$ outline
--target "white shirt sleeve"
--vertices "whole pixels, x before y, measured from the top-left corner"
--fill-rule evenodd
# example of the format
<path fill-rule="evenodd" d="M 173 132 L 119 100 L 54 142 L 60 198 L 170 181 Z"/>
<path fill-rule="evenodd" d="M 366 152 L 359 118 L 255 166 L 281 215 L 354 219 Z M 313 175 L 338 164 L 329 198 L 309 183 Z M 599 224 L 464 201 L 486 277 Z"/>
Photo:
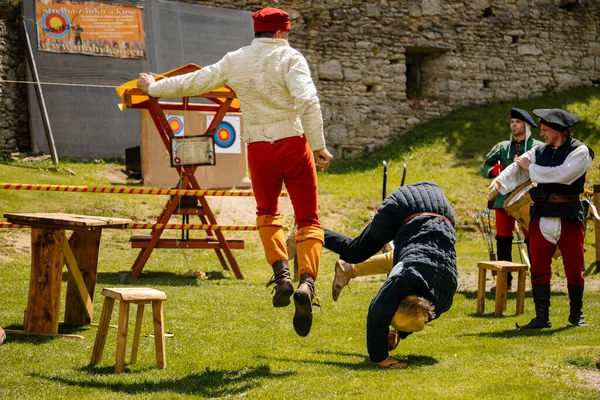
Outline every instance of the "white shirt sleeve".
<path fill-rule="evenodd" d="M 228 68 L 228 55 L 216 63 L 190 73 L 164 79 L 158 81 L 149 86 L 148 93 L 154 97 L 180 97 L 198 95 L 203 94 L 226 84 Z"/>
<path fill-rule="evenodd" d="M 305 58 L 300 54 L 296 54 L 292 58 L 285 80 L 291 95 L 294 100 L 294 106 L 299 115 L 306 138 L 312 151 L 320 150 L 325 148 L 325 143 L 321 110 L 316 88 L 310 74 L 309 68 Z"/>
<path fill-rule="evenodd" d="M 529 173 L 533 182 L 544 183 L 549 183 L 570 184 L 583 175 L 590 167 L 592 163 L 592 158 L 589 153 L 588 147 L 583 144 L 569 154 L 565 160 L 561 165 L 554 167 L 548 167 L 531 164 L 529 169 Z"/>
<path fill-rule="evenodd" d="M 500 183 L 499 193 L 503 194 L 507 194 L 513 191 L 520 185 L 529 179 L 530 179 L 530 175 L 528 171 L 521 168 L 519 164 L 514 162 L 504 169 L 494 181 Z M 525 153 L 520 157 L 527 158 L 533 164 L 535 161 L 535 147 Z"/>

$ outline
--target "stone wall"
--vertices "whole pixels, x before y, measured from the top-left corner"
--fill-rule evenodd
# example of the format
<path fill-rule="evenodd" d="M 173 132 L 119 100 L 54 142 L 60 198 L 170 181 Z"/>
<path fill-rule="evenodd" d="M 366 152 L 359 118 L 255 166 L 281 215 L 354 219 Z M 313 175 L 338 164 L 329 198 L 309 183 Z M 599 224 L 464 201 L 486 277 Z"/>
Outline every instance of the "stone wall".
<path fill-rule="evenodd" d="M 280 7 L 290 12 L 292 19 L 291 45 L 302 51 L 310 63 L 322 103 L 328 146 L 338 156 L 351 157 L 384 145 L 390 139 L 405 132 L 410 126 L 443 114 L 458 106 L 496 100 L 524 98 L 547 91 L 597 83 L 600 79 L 600 2 L 593 0 L 355 0 L 258 1 L 213 0 L 190 2 L 221 7 L 256 10 L 264 6 Z"/>
<path fill-rule="evenodd" d="M 328 147 L 338 157 L 353 157 L 382 146 L 392 138 L 402 134 L 411 126 L 446 113 L 455 107 L 495 100 L 519 99 L 549 91 L 600 82 L 600 2 L 595 0 L 289 0 L 184 0 L 201 5 L 254 11 L 266 6 L 278 7 L 289 11 L 293 22 L 290 44 L 304 53 L 310 64 L 322 104 Z M 18 114 L 11 119 L 17 122 L 22 116 Z M 1 108 L 7 109 L 4 99 Z"/>
<path fill-rule="evenodd" d="M 29 133 L 28 120 L 27 93 L 25 85 L 21 84 L 0 82 L 0 152 L 7 151 L 23 151 L 29 149 Z M 0 21 L 0 77 L 4 80 L 15 80 L 20 81 L 25 80 L 25 48 L 20 26 L 10 22 Z"/>

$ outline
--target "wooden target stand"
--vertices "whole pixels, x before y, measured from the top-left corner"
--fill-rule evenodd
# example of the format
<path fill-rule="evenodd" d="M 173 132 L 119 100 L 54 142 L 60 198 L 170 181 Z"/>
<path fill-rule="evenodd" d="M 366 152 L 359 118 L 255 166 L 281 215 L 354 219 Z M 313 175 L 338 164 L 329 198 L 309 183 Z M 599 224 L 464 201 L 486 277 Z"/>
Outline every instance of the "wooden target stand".
<path fill-rule="evenodd" d="M 240 112 L 235 92 L 227 86 L 204 94 L 192 96 L 206 98 L 217 105 L 189 103 L 189 97 L 183 97 L 181 103 L 163 103 L 152 97 L 148 96 L 140 89 L 132 88 L 131 84 L 134 80 L 122 85 L 123 91 L 116 90 L 122 98 L 125 107 L 136 109 L 147 109 L 166 149 L 170 152 L 170 138 L 175 136 L 168 122 L 164 110 L 216 112 L 213 119 L 203 135 L 214 135 L 227 112 Z M 140 274 L 150 256 L 155 248 L 215 249 L 214 250 L 224 270 L 231 270 L 238 279 L 244 279 L 231 249 L 244 249 L 244 241 L 240 239 L 226 239 L 222 231 L 218 230 L 206 230 L 206 239 L 188 239 L 181 240 L 170 238 L 161 238 L 164 229 L 154 228 L 149 236 L 132 236 L 130 240 L 133 248 L 141 249 L 132 267 L 132 278 L 137 278 Z M 197 215 L 203 224 L 218 224 L 205 196 L 198 196 L 197 207 L 181 206 L 181 195 L 174 195 L 169 200 L 155 223 L 160 224 L 168 223 L 172 215 L 182 215 L 187 219 L 191 215 Z M 196 170 L 196 166 L 175 166 L 180 178 L 176 188 L 197 190 L 201 188 L 194 174 Z M 196 64 L 187 64 L 171 71 L 162 74 L 161 76 L 168 77 L 180 75 L 202 69 Z"/>

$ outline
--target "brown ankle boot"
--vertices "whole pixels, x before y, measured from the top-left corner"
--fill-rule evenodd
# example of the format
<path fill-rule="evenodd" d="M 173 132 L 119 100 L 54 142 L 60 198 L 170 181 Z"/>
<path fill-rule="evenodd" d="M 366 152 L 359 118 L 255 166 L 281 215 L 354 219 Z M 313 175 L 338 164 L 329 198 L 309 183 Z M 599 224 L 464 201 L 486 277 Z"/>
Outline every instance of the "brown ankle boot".
<path fill-rule="evenodd" d="M 267 287 L 271 285 L 275 284 L 272 302 L 274 307 L 284 307 L 290 305 L 290 298 L 294 293 L 294 289 L 293 284 L 290 278 L 290 274 L 287 260 L 281 260 L 274 263 L 272 266 L 274 274 L 270 281 L 267 283 Z"/>
<path fill-rule="evenodd" d="M 294 294 L 295 312 L 293 320 L 293 325 L 296 332 L 299 336 L 306 337 L 310 332 L 312 324 L 312 303 L 314 296 L 314 277 L 307 273 L 303 273 L 300 278 L 300 283 Z"/>

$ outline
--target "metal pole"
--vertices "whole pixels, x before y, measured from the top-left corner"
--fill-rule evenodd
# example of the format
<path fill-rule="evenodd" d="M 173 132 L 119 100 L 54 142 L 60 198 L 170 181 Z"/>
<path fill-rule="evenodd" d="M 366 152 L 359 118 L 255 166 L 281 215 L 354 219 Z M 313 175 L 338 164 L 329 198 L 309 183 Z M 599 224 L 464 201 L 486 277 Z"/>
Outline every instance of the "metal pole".
<path fill-rule="evenodd" d="M 402 177 L 401 184 L 400 186 L 404 186 L 405 182 L 406 173 L 407 167 L 405 163 L 403 166 L 403 173 Z"/>
<path fill-rule="evenodd" d="M 382 197 L 382 203 L 385 199 L 386 197 L 387 175 L 387 165 L 386 161 L 383 161 L 383 178 Z"/>
<path fill-rule="evenodd" d="M 36 82 L 35 87 L 37 97 L 41 113 L 49 148 L 50 148 L 51 156 L 54 164 L 57 165 L 59 161 L 50 125 L 41 85 L 39 83 L 39 78 L 35 61 L 29 37 L 25 20 L 23 18 L 23 26 L 25 34 L 27 54 L 32 73 L 33 81 Z"/>
<path fill-rule="evenodd" d="M 595 236 L 596 258 L 595 256 L 596 264 L 596 272 L 600 272 L 600 220 L 594 217 Z M 600 185 L 594 185 L 594 204 L 598 210 L 600 208 Z"/>

